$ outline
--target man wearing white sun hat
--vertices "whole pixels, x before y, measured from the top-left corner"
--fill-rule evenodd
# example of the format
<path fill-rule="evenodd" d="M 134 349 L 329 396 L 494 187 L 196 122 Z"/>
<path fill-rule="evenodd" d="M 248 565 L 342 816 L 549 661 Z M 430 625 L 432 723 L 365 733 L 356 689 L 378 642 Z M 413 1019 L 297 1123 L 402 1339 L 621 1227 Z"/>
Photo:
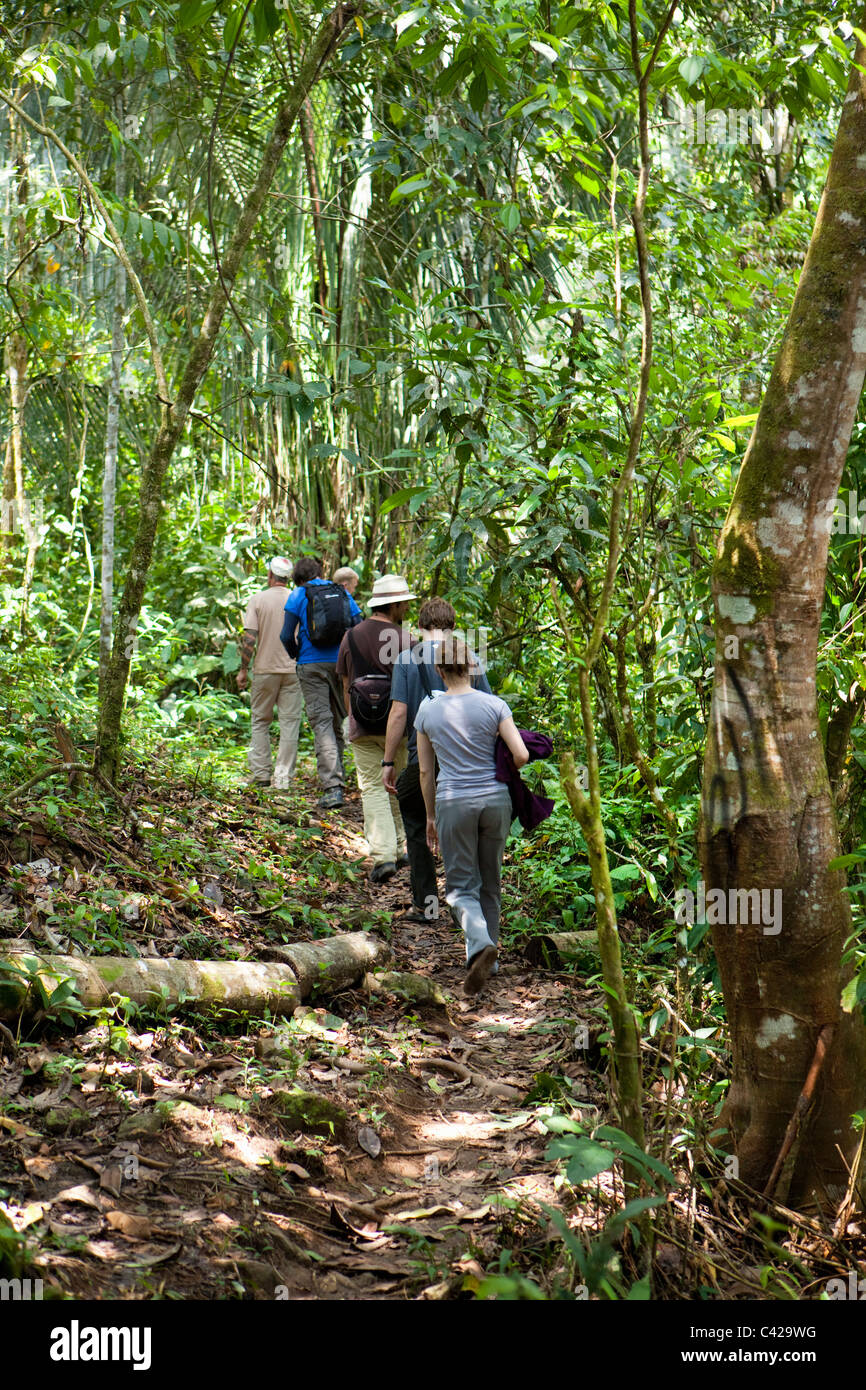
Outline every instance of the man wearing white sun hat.
<path fill-rule="evenodd" d="M 417 598 L 402 575 L 387 574 L 375 580 L 368 606 L 371 616 L 348 631 L 342 639 L 337 662 L 337 675 L 342 679 L 349 716 L 348 738 L 352 746 L 359 788 L 361 792 L 365 833 L 373 863 L 370 878 L 373 883 L 383 883 L 408 863 L 405 832 L 396 798 L 390 797 L 381 783 L 392 669 L 400 653 L 412 645 L 410 631 L 401 625 L 411 602 Z M 405 737 L 394 754 L 395 771 L 399 773 L 407 762 L 407 745 Z"/>
<path fill-rule="evenodd" d="M 289 577 L 292 573 L 291 561 L 277 555 L 269 561 L 267 587 L 251 596 L 243 620 L 244 631 L 240 667 L 237 676 L 238 690 L 244 690 L 249 682 L 248 667 L 254 651 L 256 655 L 251 691 L 251 744 L 248 755 L 251 784 L 285 790 L 295 773 L 303 699 L 296 671 L 296 663 L 287 653 L 280 639 Z M 272 780 L 270 730 L 275 710 L 279 718 L 280 741 Z"/>

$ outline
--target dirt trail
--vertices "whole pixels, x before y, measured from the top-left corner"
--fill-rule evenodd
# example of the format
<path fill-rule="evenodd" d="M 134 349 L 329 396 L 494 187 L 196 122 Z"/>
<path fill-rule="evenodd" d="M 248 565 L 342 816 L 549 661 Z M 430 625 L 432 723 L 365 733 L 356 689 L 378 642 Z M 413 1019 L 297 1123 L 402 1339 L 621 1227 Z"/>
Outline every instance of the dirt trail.
<path fill-rule="evenodd" d="M 394 971 L 425 977 L 447 993 L 444 1007 L 361 986 L 295 1016 L 277 1053 L 257 1026 L 240 1036 L 176 1024 L 137 1031 L 131 1025 L 121 1048 L 108 1049 L 106 1028 L 18 1050 L 0 1069 L 0 1176 L 8 1219 L 28 1240 L 38 1273 L 76 1297 L 287 1297 L 296 1299 L 447 1298 L 470 1292 L 498 1263 L 501 1248 L 543 1257 L 546 1238 L 537 1203 L 555 1201 L 554 1167 L 542 1157 L 548 1140 L 535 1107 L 562 1088 L 594 1119 L 605 1102 L 585 1051 L 575 1049 L 575 1026 L 594 1020 L 598 997 L 574 978 L 533 970 L 504 950 L 500 972 L 474 1001 L 463 999 L 463 944 L 448 915 L 429 925 L 409 924 L 400 914 L 410 902 L 407 870 L 385 886 L 373 889 L 365 878 L 321 884 L 309 900 L 333 919 L 389 914 Z M 308 819 L 332 861 L 357 861 L 363 852 L 359 799 L 351 794 L 341 813 L 319 813 L 310 789 Z M 335 1125 L 292 1125 L 280 1105 L 295 1086 L 315 1092 L 344 1111 Z M 278 814 L 273 805 L 260 811 L 266 822 Z"/>

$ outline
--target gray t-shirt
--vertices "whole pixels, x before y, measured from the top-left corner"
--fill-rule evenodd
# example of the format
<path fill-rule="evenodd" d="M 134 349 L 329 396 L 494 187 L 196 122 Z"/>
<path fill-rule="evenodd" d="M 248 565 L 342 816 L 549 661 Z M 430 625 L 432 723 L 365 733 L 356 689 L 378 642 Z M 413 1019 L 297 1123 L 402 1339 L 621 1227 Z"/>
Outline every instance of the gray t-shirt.
<path fill-rule="evenodd" d="M 425 639 L 408 651 L 401 652 L 392 668 L 391 699 L 407 705 L 408 759 L 410 763 L 417 762 L 416 732 L 414 724 L 416 713 L 427 694 L 419 668 L 420 662 L 424 663 L 424 673 L 428 679 L 431 692 L 444 690 L 444 683 L 433 665 L 440 641 Z M 492 693 L 478 657 L 473 654 L 473 660 L 477 668 L 477 673 L 472 675 L 475 688 L 488 694 Z"/>
<path fill-rule="evenodd" d="M 437 693 L 421 702 L 415 717 L 415 729 L 430 738 L 439 764 L 439 775 L 437 781 L 437 799 L 445 801 L 468 795 L 483 795 L 504 789 L 504 784 L 496 780 L 495 745 L 500 723 L 512 715 L 508 706 L 499 696 L 471 690 L 457 695 Z"/>

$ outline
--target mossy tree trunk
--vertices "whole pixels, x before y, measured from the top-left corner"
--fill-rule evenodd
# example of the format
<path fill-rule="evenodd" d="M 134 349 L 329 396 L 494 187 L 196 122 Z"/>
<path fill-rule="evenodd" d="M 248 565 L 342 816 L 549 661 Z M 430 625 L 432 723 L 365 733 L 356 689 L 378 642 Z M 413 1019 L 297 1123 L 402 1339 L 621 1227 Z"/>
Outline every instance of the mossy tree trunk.
<path fill-rule="evenodd" d="M 866 1033 L 860 1016 L 841 1009 L 843 945 L 851 925 L 843 874 L 828 867 L 839 852 L 832 797 L 817 718 L 816 661 L 830 531 L 848 445 L 866 372 L 866 73 L 853 69 L 816 223 L 792 310 L 719 542 L 714 569 L 716 653 L 713 699 L 704 768 L 700 844 L 706 891 L 724 890 L 710 919 L 731 1032 L 732 1079 L 724 1116 L 743 1182 L 762 1190 L 776 1180 L 773 1171 L 809 1072 L 822 1057 L 829 1024 L 833 1037 L 815 1085 L 814 1101 L 782 1171 L 779 1191 L 793 1205 L 831 1205 L 844 1190 L 857 1141 L 850 1116 L 866 1104 Z M 763 903 L 746 899 L 743 890 L 765 890 Z M 855 63 L 866 64 L 862 46 Z"/>
<path fill-rule="evenodd" d="M 11 215 L 9 221 L 9 259 L 13 268 L 7 286 L 13 305 L 13 326 L 7 337 L 5 353 L 9 387 L 10 425 L 8 443 L 8 472 L 3 491 L 15 501 L 4 520 L 11 532 L 20 531 L 25 541 L 26 555 L 21 587 L 20 628 L 25 628 L 40 538 L 38 522 L 39 508 L 28 494 L 24 457 L 25 449 L 24 412 L 29 390 L 30 347 L 25 327 L 29 314 L 33 273 L 31 261 L 34 249 L 26 221 L 30 194 L 30 157 L 28 135 L 10 110 L 10 148 L 14 171 Z"/>
<path fill-rule="evenodd" d="M 127 576 L 115 624 L 112 652 L 101 688 L 97 746 L 97 766 L 113 779 L 117 769 L 122 711 L 132 656 L 136 647 L 136 634 L 159 521 L 166 472 L 185 427 L 192 404 L 211 361 L 231 291 L 301 107 L 361 5 L 339 5 L 323 19 L 308 46 L 298 76 L 280 108 L 264 152 L 256 180 L 244 206 L 221 263 L 221 273 L 215 283 L 201 324 L 169 402 L 163 401 L 162 421 L 141 478 L 138 520 L 128 564 Z"/>

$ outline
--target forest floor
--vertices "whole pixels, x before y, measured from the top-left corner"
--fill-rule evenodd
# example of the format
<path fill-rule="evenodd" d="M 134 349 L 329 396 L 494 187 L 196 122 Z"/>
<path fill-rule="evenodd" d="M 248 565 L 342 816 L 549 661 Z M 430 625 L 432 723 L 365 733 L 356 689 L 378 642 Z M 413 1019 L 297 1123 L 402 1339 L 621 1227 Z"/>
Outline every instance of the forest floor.
<path fill-rule="evenodd" d="M 168 770 L 158 757 L 129 793 L 140 825 L 92 786 L 41 794 L 0 812 L 0 946 L 21 951 L 274 961 L 284 943 L 365 929 L 388 940 L 393 958 L 350 990 L 314 999 L 287 1021 L 196 1011 L 190 1004 L 138 1011 L 126 1001 L 84 1014 L 65 1028 L 45 1020 L 0 1035 L 0 1272 L 43 1278 L 47 1296 L 78 1299 L 412 1299 L 581 1297 L 585 1277 L 594 1296 L 647 1298 L 650 1288 L 621 1223 L 622 1183 L 613 1169 L 571 1187 L 549 1149 L 557 1128 L 591 1130 L 612 1120 L 607 1065 L 599 1038 L 606 1025 L 598 980 L 528 965 L 525 936 L 509 933 L 509 912 L 527 906 L 506 886 L 502 967 L 477 998 L 463 997 L 463 944 L 447 913 L 429 925 L 410 924 L 408 870 L 383 887 L 370 886 L 359 795 L 350 791 L 342 811 L 322 813 L 310 765 L 292 793 L 273 793 L 209 784 L 205 764 L 191 777 Z M 646 1046 L 648 1135 L 676 1172 L 656 1187 L 652 1296 L 692 1300 L 820 1297 L 829 1276 L 846 1277 L 865 1241 L 855 1221 L 841 1241 L 824 1225 L 733 1190 L 702 1146 L 714 1112 L 705 1091 L 690 1095 L 688 1052 L 660 1034 Z M 326 1110 L 287 1116 L 286 1095 L 298 1086 L 321 1097 Z M 641 927 L 622 923 L 637 950 Z"/>
<path fill-rule="evenodd" d="M 411 904 L 407 869 L 381 888 L 368 884 L 359 795 L 350 792 L 341 812 L 320 812 L 310 780 L 293 794 L 203 792 L 195 785 L 149 783 L 135 794 L 142 826 L 136 836 L 107 798 L 98 817 L 53 806 L 6 822 L 1 838 L 0 932 L 10 948 L 211 958 L 274 959 L 274 944 L 342 930 L 373 929 L 391 941 L 390 970 L 426 977 L 442 990 L 439 1002 L 421 1004 L 368 981 L 297 1012 L 282 1028 L 283 1051 L 268 1053 L 273 1023 L 176 1011 L 169 1016 L 109 1010 L 75 1035 L 55 1029 L 7 1041 L 0 1066 L 0 1189 L 7 1220 L 25 1237 L 35 1271 L 62 1296 L 77 1298 L 224 1297 L 328 1299 L 472 1296 L 484 1280 L 547 1264 L 561 1245 L 540 1204 L 559 1203 L 543 1120 L 551 1098 L 567 1091 L 573 1116 L 596 1123 L 607 1116 L 603 1079 L 591 1070 L 593 1053 L 575 1049 L 575 1028 L 583 1019 L 599 1034 L 600 996 L 575 978 L 530 968 L 513 952 L 503 951 L 500 972 L 473 1001 L 463 998 L 463 944 L 448 915 L 421 927 L 402 919 Z M 280 1114 L 280 1093 L 299 1085 L 339 1107 L 314 1133 L 297 1130 Z"/>

